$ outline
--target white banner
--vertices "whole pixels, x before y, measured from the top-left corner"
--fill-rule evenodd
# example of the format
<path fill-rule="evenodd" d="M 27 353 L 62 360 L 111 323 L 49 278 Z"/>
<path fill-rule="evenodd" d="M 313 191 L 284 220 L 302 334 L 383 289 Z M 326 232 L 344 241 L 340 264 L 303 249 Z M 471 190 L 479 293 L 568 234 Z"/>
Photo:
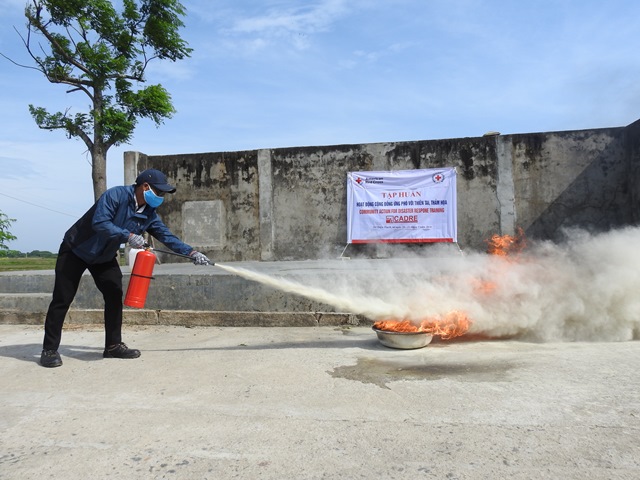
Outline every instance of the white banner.
<path fill-rule="evenodd" d="M 349 172 L 347 184 L 347 219 L 348 243 L 373 243 L 377 242 L 396 243 L 457 242 L 456 168 L 441 168 L 437 169 L 368 172 Z"/>

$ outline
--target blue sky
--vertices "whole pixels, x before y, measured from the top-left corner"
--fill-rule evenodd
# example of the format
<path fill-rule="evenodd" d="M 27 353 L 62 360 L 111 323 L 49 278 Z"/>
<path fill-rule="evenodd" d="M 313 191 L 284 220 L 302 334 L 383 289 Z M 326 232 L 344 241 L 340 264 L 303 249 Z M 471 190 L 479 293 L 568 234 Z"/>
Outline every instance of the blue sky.
<path fill-rule="evenodd" d="M 211 152 L 314 145 L 387 142 L 480 136 L 490 130 L 506 134 L 624 126 L 640 118 L 640 2 L 633 0 L 330 0 L 301 1 L 285 0 L 184 0 L 187 16 L 182 34 L 194 51 L 190 59 L 176 63 L 154 63 L 148 68 L 148 83 L 160 83 L 170 91 L 177 114 L 158 129 L 151 122 L 141 121 L 131 144 L 112 148 L 108 154 L 108 186 L 123 184 L 123 151 L 136 150 L 149 154 Z M 28 112 L 29 103 L 55 110 L 85 111 L 88 103 L 81 93 L 66 94 L 63 86 L 50 85 L 38 72 L 18 67 L 0 57 L 0 211 L 16 219 L 10 231 L 19 238 L 8 245 L 14 250 L 57 250 L 65 230 L 93 203 L 89 158 L 82 142 L 68 139 L 61 132 L 39 131 Z M 26 0 L 0 0 L 0 52 L 23 64 L 29 62 L 17 31 L 25 33 L 23 10 Z"/>

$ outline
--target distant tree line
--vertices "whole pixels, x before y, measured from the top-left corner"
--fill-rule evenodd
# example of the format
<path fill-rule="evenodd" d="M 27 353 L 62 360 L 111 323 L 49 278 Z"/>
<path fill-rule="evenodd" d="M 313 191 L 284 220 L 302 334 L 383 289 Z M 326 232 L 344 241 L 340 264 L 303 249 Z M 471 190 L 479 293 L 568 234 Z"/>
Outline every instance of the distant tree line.
<path fill-rule="evenodd" d="M 53 253 L 49 251 L 34 250 L 30 252 L 23 252 L 16 250 L 0 250 L 0 258 L 22 258 L 26 257 L 35 258 L 53 258 L 57 257 L 57 253 Z"/>

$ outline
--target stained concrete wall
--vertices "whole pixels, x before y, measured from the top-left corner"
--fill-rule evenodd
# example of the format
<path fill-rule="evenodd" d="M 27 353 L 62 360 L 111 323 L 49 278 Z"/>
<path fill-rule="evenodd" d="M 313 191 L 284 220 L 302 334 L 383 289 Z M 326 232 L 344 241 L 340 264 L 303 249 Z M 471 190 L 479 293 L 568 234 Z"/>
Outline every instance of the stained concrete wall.
<path fill-rule="evenodd" d="M 529 237 L 558 240 L 567 227 L 578 226 L 599 232 L 638 221 L 640 146 L 640 121 L 628 127 L 406 142 L 269 149 L 248 151 L 152 156 L 137 152 L 125 152 L 125 175 L 127 182 L 133 182 L 137 172 L 151 167 L 163 170 L 179 189 L 159 210 L 163 220 L 177 235 L 216 260 L 300 260 L 338 257 L 346 246 L 346 176 L 348 171 L 391 170 L 456 167 L 458 172 L 458 241 L 462 248 L 483 249 L 492 234 L 513 234 L 520 226 Z M 377 245 L 350 245 L 346 254 L 352 256 L 383 256 L 401 248 L 431 248 L 423 245 Z"/>
<path fill-rule="evenodd" d="M 628 163 L 629 175 L 628 179 L 626 183 L 630 191 L 630 208 L 631 219 L 632 223 L 636 224 L 640 223 L 640 120 L 628 126 L 625 130 L 625 152 Z"/>
<path fill-rule="evenodd" d="M 136 152 L 125 152 L 125 183 L 134 183 L 137 173 L 147 168 L 156 168 L 164 172 L 177 188 L 175 195 L 167 195 L 159 213 L 164 223 L 179 237 L 191 245 L 218 260 L 235 261 L 261 259 L 259 182 L 258 177 L 258 151 L 245 151 L 161 156 L 149 156 Z M 165 260 L 172 261 L 171 257 Z"/>

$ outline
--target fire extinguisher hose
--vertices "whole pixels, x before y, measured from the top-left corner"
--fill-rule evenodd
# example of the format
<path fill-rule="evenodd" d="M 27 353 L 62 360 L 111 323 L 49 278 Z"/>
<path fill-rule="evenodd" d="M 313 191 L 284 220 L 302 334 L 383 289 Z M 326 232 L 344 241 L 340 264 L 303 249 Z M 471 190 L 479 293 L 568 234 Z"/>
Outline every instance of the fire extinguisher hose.
<path fill-rule="evenodd" d="M 147 250 L 151 250 L 155 252 L 173 255 L 176 256 L 193 260 L 193 259 L 194 258 L 189 255 L 182 254 L 168 250 L 159 249 L 152 247 L 148 244 L 145 244 L 144 247 Z M 213 266 L 216 264 L 210 260 L 208 264 Z"/>

